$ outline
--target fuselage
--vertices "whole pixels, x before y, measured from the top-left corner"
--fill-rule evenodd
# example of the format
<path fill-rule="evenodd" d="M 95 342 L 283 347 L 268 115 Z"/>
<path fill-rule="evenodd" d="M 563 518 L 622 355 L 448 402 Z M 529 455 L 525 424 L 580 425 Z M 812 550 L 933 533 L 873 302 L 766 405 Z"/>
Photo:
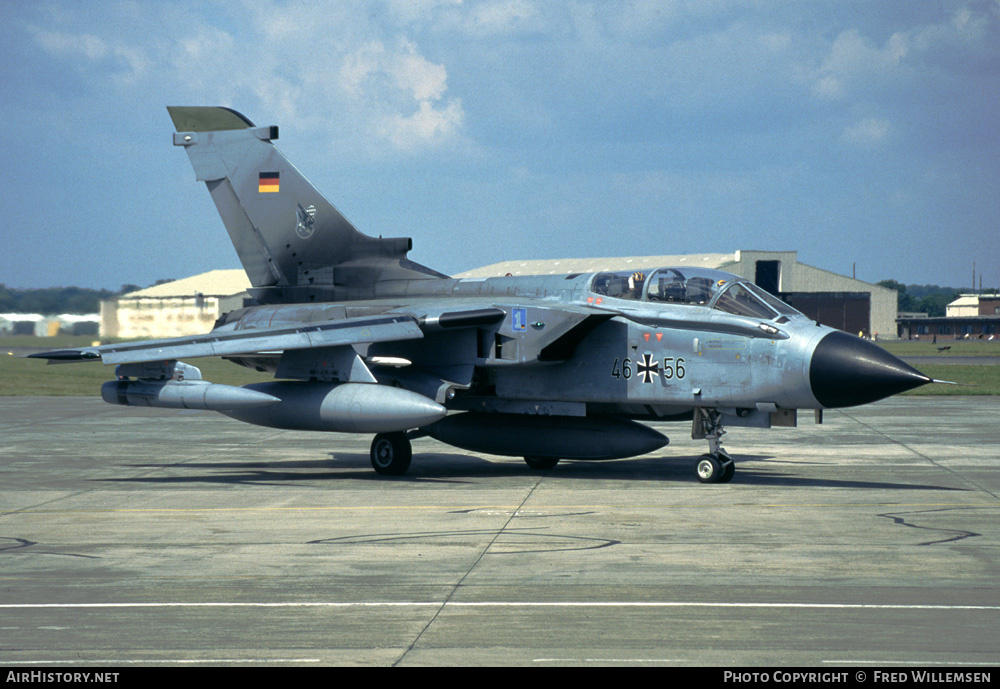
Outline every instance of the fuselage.
<path fill-rule="evenodd" d="M 491 396 L 515 412 L 517 403 L 552 402 L 554 413 L 605 414 L 642 418 L 680 417 L 697 407 L 733 410 L 737 416 L 786 410 L 849 406 L 884 397 L 928 380 L 876 346 L 817 323 L 740 277 L 720 271 L 665 267 L 648 273 L 616 272 L 544 276 L 389 281 L 377 284 L 378 298 L 329 303 L 255 306 L 227 315 L 223 329 L 240 329 L 326 322 L 348 317 L 389 313 L 410 315 L 424 325 L 424 339 L 372 345 L 360 353 L 370 361 L 391 360 L 410 362 L 413 367 L 438 373 L 442 367 L 471 369 L 473 377 L 464 381 L 459 373 L 452 404 L 460 407 L 474 398 L 488 409 Z M 462 336 L 446 325 L 448 313 L 490 312 L 500 314 L 490 322 L 465 328 Z M 237 363 L 273 370 L 274 359 L 258 358 Z M 396 369 L 382 372 L 380 377 L 398 377 L 406 387 L 407 375 Z"/>

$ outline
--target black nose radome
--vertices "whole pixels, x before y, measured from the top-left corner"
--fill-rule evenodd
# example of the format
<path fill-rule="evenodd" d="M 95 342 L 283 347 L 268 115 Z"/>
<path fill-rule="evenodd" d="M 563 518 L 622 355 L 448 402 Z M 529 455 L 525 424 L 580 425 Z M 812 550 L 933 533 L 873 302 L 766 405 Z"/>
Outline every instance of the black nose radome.
<path fill-rule="evenodd" d="M 829 334 L 818 343 L 813 353 L 810 366 L 810 382 L 813 393 L 818 402 L 826 408 L 854 406 L 871 402 L 929 383 L 931 379 L 875 344 L 843 332 L 836 331 Z"/>

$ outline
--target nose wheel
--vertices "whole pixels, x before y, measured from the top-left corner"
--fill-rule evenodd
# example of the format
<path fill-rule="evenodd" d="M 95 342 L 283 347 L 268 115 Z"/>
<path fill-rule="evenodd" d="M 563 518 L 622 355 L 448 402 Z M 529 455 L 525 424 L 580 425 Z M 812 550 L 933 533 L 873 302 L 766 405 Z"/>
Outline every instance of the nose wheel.
<path fill-rule="evenodd" d="M 701 456 L 696 466 L 696 476 L 701 483 L 727 483 L 733 479 L 735 472 L 735 465 L 733 460 L 722 448 L 722 437 L 725 433 L 722 423 L 722 416 L 716 409 L 696 408 L 692 428 L 692 439 L 706 439 L 709 443 L 709 453 Z"/>
<path fill-rule="evenodd" d="M 735 463 L 727 454 L 723 452 L 701 455 L 696 466 L 696 474 L 699 481 L 703 483 L 727 483 L 732 479 L 735 473 Z"/>

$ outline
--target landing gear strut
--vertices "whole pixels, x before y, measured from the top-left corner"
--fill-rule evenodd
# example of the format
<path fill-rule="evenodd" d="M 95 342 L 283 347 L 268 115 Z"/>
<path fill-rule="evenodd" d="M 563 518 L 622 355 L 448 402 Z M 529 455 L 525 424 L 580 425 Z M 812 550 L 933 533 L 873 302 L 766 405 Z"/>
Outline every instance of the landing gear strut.
<path fill-rule="evenodd" d="M 390 432 L 376 435 L 371 445 L 370 454 L 371 463 L 376 472 L 382 475 L 402 475 L 407 471 L 411 463 L 412 455 L 412 449 L 410 441 L 405 432 Z"/>
<path fill-rule="evenodd" d="M 722 416 L 716 409 L 696 408 L 692 428 L 692 439 L 706 439 L 709 443 L 709 453 L 701 456 L 696 466 L 696 475 L 699 481 L 705 483 L 725 483 L 730 481 L 735 473 L 735 465 L 733 459 L 723 450 L 721 437 L 725 434 L 722 424 Z"/>

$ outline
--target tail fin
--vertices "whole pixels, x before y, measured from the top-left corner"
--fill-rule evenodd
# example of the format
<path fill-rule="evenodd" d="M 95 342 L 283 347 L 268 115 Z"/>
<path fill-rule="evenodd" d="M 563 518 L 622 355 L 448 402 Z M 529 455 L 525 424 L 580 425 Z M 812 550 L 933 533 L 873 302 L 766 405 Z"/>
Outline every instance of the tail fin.
<path fill-rule="evenodd" d="M 223 107 L 167 107 L 176 129 L 174 144 L 185 148 L 199 181 L 205 181 L 253 287 L 252 294 L 263 303 L 322 301 L 376 296 L 379 282 L 418 279 L 445 276 L 405 259 L 413 244 L 409 238 L 377 239 L 360 233 L 281 153 L 271 142 L 278 137 L 278 127 L 257 127 L 241 113 Z"/>

